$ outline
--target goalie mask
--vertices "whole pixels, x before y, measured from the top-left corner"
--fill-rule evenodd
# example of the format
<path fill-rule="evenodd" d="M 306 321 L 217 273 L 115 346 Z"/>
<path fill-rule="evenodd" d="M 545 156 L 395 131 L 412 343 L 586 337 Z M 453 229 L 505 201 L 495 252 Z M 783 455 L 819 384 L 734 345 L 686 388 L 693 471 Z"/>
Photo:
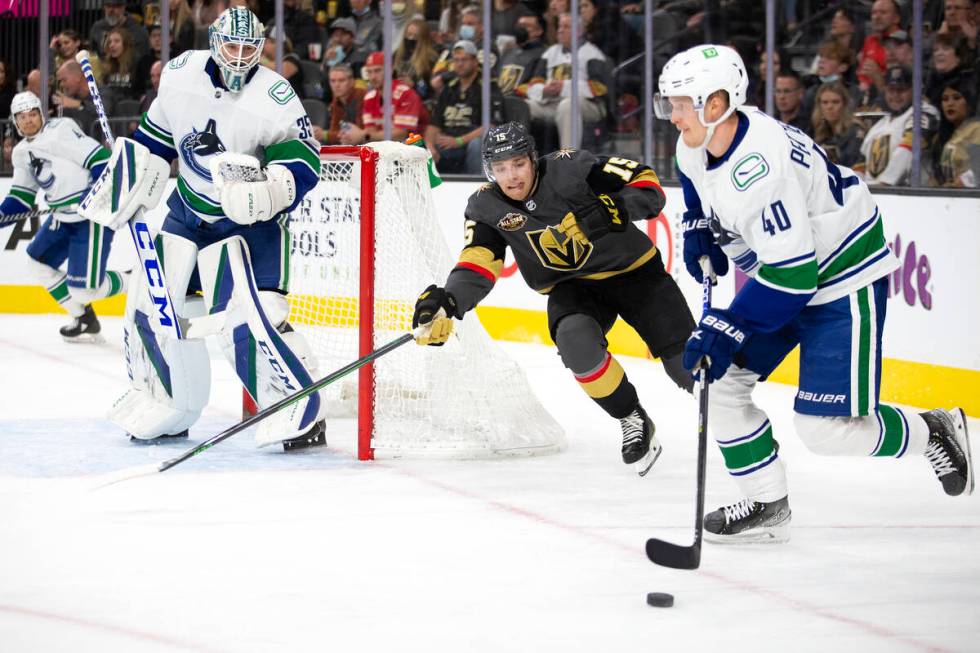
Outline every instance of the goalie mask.
<path fill-rule="evenodd" d="M 30 138 L 36 135 L 40 130 L 44 123 L 44 119 L 40 100 L 32 91 L 24 91 L 14 95 L 10 108 L 10 115 L 13 120 L 16 130 L 21 137 Z M 37 128 L 29 133 L 24 132 L 21 127 L 20 120 L 18 118 L 20 114 L 37 110 L 39 117 Z"/>
<path fill-rule="evenodd" d="M 683 97 L 690 98 L 701 124 L 709 128 L 703 144 L 710 142 L 714 128 L 746 102 L 748 82 L 745 66 L 739 54 L 731 47 L 716 45 L 701 45 L 674 55 L 665 65 L 658 80 L 659 92 L 654 97 L 654 109 L 658 118 L 670 121 L 673 108 L 670 97 Z M 714 93 L 722 90 L 728 93 L 728 108 L 718 119 L 709 123 L 705 121 L 704 110 L 709 97 Z"/>
<path fill-rule="evenodd" d="M 524 154 L 529 155 L 532 165 L 536 170 L 537 156 L 535 141 L 523 124 L 516 122 L 509 122 L 497 126 L 491 127 L 484 139 L 482 149 L 482 159 L 485 175 L 490 182 L 496 182 L 492 170 L 492 163 L 496 161 L 503 161 Z"/>
<path fill-rule="evenodd" d="M 245 7 L 231 7 L 224 11 L 209 28 L 209 42 L 211 55 L 221 72 L 223 83 L 230 92 L 240 92 L 244 87 L 248 76 L 259 63 L 264 43 L 263 26 L 256 16 Z"/>

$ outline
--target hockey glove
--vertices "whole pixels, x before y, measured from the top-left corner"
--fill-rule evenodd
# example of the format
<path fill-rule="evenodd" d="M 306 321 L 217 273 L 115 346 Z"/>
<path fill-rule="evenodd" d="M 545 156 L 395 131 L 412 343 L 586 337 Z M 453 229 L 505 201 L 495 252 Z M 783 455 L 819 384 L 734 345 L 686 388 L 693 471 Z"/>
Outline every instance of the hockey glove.
<path fill-rule="evenodd" d="M 418 345 L 441 346 L 447 341 L 453 330 L 453 318 L 459 316 L 455 298 L 444 289 L 433 284 L 426 288 L 417 300 L 412 322 L 412 328 L 424 327 L 423 333 L 415 338 Z"/>
<path fill-rule="evenodd" d="M 704 314 L 697 328 L 688 339 L 683 356 L 683 364 L 686 369 L 691 370 L 693 378 L 699 378 L 701 360 L 706 358 L 708 382 L 713 382 L 722 378 L 732 363 L 734 355 L 744 344 L 748 334 L 744 329 L 736 324 L 726 310 L 709 309 Z"/>
<path fill-rule="evenodd" d="M 273 164 L 263 169 L 258 166 L 258 161 L 253 156 L 234 153 L 222 153 L 209 161 L 214 185 L 219 195 L 223 212 L 231 220 L 244 226 L 271 219 L 290 206 L 296 198 L 296 185 L 292 172 L 283 165 Z"/>
<path fill-rule="evenodd" d="M 574 213 L 569 211 L 558 226 L 558 232 L 565 234 L 583 246 L 612 232 L 624 232 L 629 224 L 629 217 L 626 207 L 619 198 L 612 194 L 603 193 L 597 196 L 598 202 Z"/>
<path fill-rule="evenodd" d="M 685 217 L 682 223 L 683 227 L 684 241 L 683 254 L 685 265 L 690 275 L 701 284 L 704 279 L 699 260 L 706 255 L 709 259 L 715 276 L 723 276 L 728 273 L 729 265 L 727 256 L 717 243 L 705 217 L 689 218 Z"/>

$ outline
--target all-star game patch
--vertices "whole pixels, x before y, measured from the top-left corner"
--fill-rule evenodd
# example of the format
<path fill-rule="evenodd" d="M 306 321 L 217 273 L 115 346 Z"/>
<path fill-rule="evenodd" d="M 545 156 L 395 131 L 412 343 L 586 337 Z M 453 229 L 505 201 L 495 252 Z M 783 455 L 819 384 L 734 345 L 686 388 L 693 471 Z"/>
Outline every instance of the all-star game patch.
<path fill-rule="evenodd" d="M 516 231 L 522 228 L 526 223 L 527 217 L 519 213 L 512 212 L 506 215 L 498 221 L 497 226 L 504 231 Z"/>

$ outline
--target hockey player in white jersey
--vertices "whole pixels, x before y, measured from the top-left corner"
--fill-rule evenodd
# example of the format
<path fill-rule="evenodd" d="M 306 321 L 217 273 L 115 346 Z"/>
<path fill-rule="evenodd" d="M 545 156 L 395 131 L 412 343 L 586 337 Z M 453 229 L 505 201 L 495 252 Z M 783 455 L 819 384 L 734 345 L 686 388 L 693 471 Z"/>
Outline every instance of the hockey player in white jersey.
<path fill-rule="evenodd" d="M 110 153 L 96 141 L 82 133 L 74 121 L 67 118 L 44 120 L 39 99 L 30 90 L 14 95 L 10 112 L 21 140 L 12 151 L 13 175 L 11 189 L 0 205 L 0 217 L 22 213 L 34 209 L 38 193 L 42 193 L 47 206 L 56 210 L 43 223 L 27 249 L 30 273 L 41 282 L 49 293 L 71 316 L 72 321 L 60 329 L 61 336 L 68 342 L 101 342 L 100 325 L 90 302 L 117 294 L 125 289 L 126 275 L 105 269 L 113 235 L 112 230 L 84 219 L 76 211 L 79 202 L 102 171 Z M 59 268 L 67 259 L 67 273 Z"/>
<path fill-rule="evenodd" d="M 176 188 L 167 201 L 168 211 L 156 244 L 177 315 L 192 319 L 181 340 L 168 337 L 158 327 L 146 292 L 131 291 L 126 326 L 127 362 L 134 387 L 115 404 L 110 417 L 138 441 L 184 436 L 209 400 L 209 365 L 203 336 L 218 335 L 223 350 L 247 391 L 261 408 L 312 384 L 313 358 L 303 338 L 289 327 L 287 293 L 290 247 L 287 214 L 319 180 L 319 144 L 314 140 L 310 120 L 287 80 L 259 64 L 264 39 L 262 23 L 244 7 L 226 9 L 209 29 L 210 51 L 187 51 L 164 67 L 158 94 L 131 139 L 118 140 L 109 167 L 131 163 L 149 179 L 176 159 L 179 163 Z M 325 444 L 320 395 L 314 394 L 264 421 L 255 435 L 260 445 L 281 443 L 286 450 Z M 152 205 L 160 191 L 149 181 L 134 186 L 135 204 Z M 101 220 L 127 221 L 133 211 L 112 210 Z M 105 208 L 109 203 L 93 197 L 92 206 Z M 128 196 L 112 205 L 131 206 Z"/>
<path fill-rule="evenodd" d="M 718 275 L 727 272 L 729 258 L 750 277 L 727 308 L 708 309 L 686 345 L 684 365 L 693 370 L 706 358 L 711 386 L 709 424 L 729 471 L 745 498 L 704 516 L 705 538 L 717 541 L 782 541 L 789 537 L 790 512 L 786 477 L 767 415 L 752 401 L 752 391 L 796 345 L 800 346 L 800 379 L 794 407 L 796 433 L 812 451 L 823 455 L 884 456 L 925 455 L 948 495 L 970 494 L 974 486 L 967 426 L 962 410 L 933 410 L 919 415 L 878 402 L 888 273 L 898 266 L 885 242 L 880 212 L 866 185 L 846 167 L 834 165 L 807 135 L 756 110 L 744 107 L 748 77 L 739 55 L 727 46 L 703 45 L 675 55 L 663 69 L 655 102 L 658 117 L 669 118 L 679 131 L 676 159 L 685 198 L 684 257 L 689 272 L 701 281 L 700 260 L 707 256 Z"/>

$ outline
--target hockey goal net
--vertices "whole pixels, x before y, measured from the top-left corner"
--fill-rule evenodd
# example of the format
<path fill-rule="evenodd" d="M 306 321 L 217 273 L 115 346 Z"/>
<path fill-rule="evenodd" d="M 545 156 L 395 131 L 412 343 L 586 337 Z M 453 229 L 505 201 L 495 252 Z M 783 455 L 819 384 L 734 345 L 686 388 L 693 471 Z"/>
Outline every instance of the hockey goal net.
<path fill-rule="evenodd" d="M 290 296 L 290 323 L 307 337 L 319 364 L 315 376 L 324 376 L 409 331 L 416 297 L 429 283 L 442 283 L 454 262 L 439 225 L 427 170 L 428 155 L 423 148 L 390 142 L 360 147 L 324 147 L 321 153 L 321 180 L 291 215 Z M 475 313 L 456 323 L 456 330 L 447 345 L 439 348 L 404 345 L 324 390 L 330 418 L 358 417 L 358 458 L 425 456 L 463 458 L 543 454 L 558 451 L 564 443 L 564 432 L 537 400 L 521 368 L 488 336 Z"/>

